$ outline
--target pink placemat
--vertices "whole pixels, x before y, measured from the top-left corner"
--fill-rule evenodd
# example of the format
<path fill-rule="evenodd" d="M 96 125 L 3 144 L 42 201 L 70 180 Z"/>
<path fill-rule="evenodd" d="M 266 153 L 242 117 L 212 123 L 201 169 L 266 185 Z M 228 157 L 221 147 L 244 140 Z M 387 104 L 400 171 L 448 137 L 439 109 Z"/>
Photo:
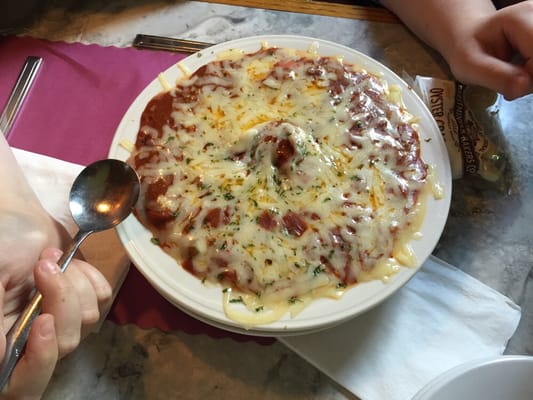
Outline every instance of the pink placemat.
<path fill-rule="evenodd" d="M 31 55 L 44 57 L 42 67 L 21 112 L 22 117 L 15 121 L 9 141 L 13 146 L 84 165 L 106 156 L 117 125 L 133 100 L 158 73 L 180 60 L 184 55 L 165 52 L 142 51 L 132 48 L 120 48 L 47 41 L 23 37 L 0 37 L 0 107 L 5 104 L 26 57 Z"/>
<path fill-rule="evenodd" d="M 131 103 L 137 96 L 159 73 L 186 56 L 185 55 L 165 52 L 48 41 L 24 37 L 0 37 L 0 107 L 4 106 L 26 57 L 31 55 L 44 57 L 42 67 L 9 137 L 10 144 L 15 147 L 84 165 L 106 157 L 117 126 Z M 135 268 L 131 268 L 112 308 L 108 318 L 120 324 L 133 323 L 143 328 L 158 328 L 164 331 L 180 330 L 192 334 L 206 334 L 214 338 L 229 337 L 239 341 L 253 340 L 262 344 L 272 344 L 276 339 L 254 337 L 227 332 L 203 323 L 183 313 L 158 294 Z"/>

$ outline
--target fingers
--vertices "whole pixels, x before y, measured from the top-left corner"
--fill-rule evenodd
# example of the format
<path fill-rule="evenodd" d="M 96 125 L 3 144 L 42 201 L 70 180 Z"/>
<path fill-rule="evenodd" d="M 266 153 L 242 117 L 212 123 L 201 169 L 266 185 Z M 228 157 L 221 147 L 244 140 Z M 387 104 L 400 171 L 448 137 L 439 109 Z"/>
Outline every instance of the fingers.
<path fill-rule="evenodd" d="M 42 310 L 55 316 L 60 358 L 73 350 L 99 319 L 101 309 L 108 306 L 111 300 L 112 292 L 110 285 L 103 275 L 94 266 L 74 258 L 64 273 L 60 273 L 55 261 L 61 256 L 61 251 L 54 249 L 47 249 L 42 254 L 42 258 L 37 265 L 35 271 L 35 279 L 37 287 L 43 296 Z"/>
<path fill-rule="evenodd" d="M 89 282 L 96 297 L 99 308 L 101 309 L 109 305 L 112 298 L 112 289 L 108 281 L 100 271 L 85 261 L 73 260 L 75 268 L 72 268 L 73 271 L 80 271 L 84 275 L 87 282 Z M 70 267 L 67 273 L 69 273 Z"/>
<path fill-rule="evenodd" d="M 525 95 L 531 92 L 533 88 L 533 74 L 528 73 L 523 66 L 517 65 L 504 61 L 485 53 L 480 52 L 478 53 L 470 53 L 461 65 L 452 66 L 452 71 L 457 78 L 462 82 L 481 86 L 491 89 L 501 94 L 508 100 L 512 100 Z"/>
<path fill-rule="evenodd" d="M 520 55 L 521 60 L 520 65 L 514 65 L 516 74 L 507 76 L 511 77 L 509 84 L 509 94 L 506 98 L 515 98 L 532 92 L 533 88 L 533 1 L 526 1 L 515 5 L 504 8 L 497 13 L 496 17 L 502 27 L 503 34 L 508 44 L 512 50 Z"/>
<path fill-rule="evenodd" d="M 95 267 L 74 258 L 64 274 L 56 263 L 62 252 L 56 249 L 46 249 L 34 269 L 36 287 L 42 295 L 42 314 L 35 319 L 32 325 L 24 353 L 12 374 L 8 387 L 0 396 L 1 399 L 21 398 L 30 399 L 38 399 L 43 393 L 51 377 L 58 359 L 76 348 L 83 337 L 82 333 L 98 320 L 100 307 L 107 306 L 111 299 L 111 287 L 105 278 Z M 5 350 L 5 336 L 0 334 L 0 350 L 2 354 Z M 3 290 L 0 285 L 0 303 L 3 296 Z M 0 314 L 0 328 L 5 320 Z"/>
<path fill-rule="evenodd" d="M 81 318 L 81 311 L 80 300 L 71 281 L 62 273 L 56 263 L 48 259 L 42 259 L 37 264 L 34 271 L 35 280 L 37 288 L 43 296 L 42 305 L 42 312 L 52 314 L 55 319 L 55 327 L 58 343 L 59 354 L 61 356 L 70 352 L 78 345 L 80 340 Z"/>
<path fill-rule="evenodd" d="M 446 56 L 455 77 L 464 83 L 483 86 L 501 93 L 509 101 L 533 92 L 533 27 L 533 1 L 526 1 L 513 6 L 506 7 L 494 13 L 490 16 L 479 20 L 477 24 L 472 24 L 471 29 L 464 32 L 457 46 L 451 46 Z M 517 55 L 521 60 L 517 62 Z"/>
<path fill-rule="evenodd" d="M 96 296 L 98 304 L 101 308 L 109 304 L 112 296 L 112 290 L 110 284 L 101 272 L 96 268 L 90 264 L 77 258 L 74 258 L 65 272 L 65 275 L 73 282 L 81 278 L 80 272 L 84 275 L 86 280 L 90 283 L 92 288 L 91 290 Z M 56 261 L 61 257 L 62 253 L 59 249 L 49 248 L 43 251 L 41 255 L 41 259 L 48 259 L 52 261 Z M 81 297 L 84 292 L 79 295 Z M 84 287 L 89 288 L 89 285 Z"/>
<path fill-rule="evenodd" d="M 512 47 L 516 51 L 526 60 L 531 60 L 533 57 L 533 1 L 525 1 L 518 4 L 504 8 L 497 13 L 497 17 L 501 24 L 505 36 Z M 533 75 L 533 69 L 528 69 L 529 73 Z M 529 68 L 533 67 L 530 63 Z"/>
<path fill-rule="evenodd" d="M 24 354 L 19 361 L 13 372 L 6 390 L 2 394 L 0 398 L 4 399 L 40 399 L 53 373 L 58 357 L 58 346 L 57 342 L 53 316 L 49 314 L 42 314 L 34 320 L 31 328 Z"/>
<path fill-rule="evenodd" d="M 83 338 L 89 333 L 100 318 L 100 310 L 107 309 L 112 297 L 112 291 L 108 282 L 102 274 L 95 268 L 89 264 L 80 260 L 74 259 L 65 274 L 72 283 L 78 295 L 80 302 L 80 309 L 82 326 L 81 333 L 81 338 Z"/>

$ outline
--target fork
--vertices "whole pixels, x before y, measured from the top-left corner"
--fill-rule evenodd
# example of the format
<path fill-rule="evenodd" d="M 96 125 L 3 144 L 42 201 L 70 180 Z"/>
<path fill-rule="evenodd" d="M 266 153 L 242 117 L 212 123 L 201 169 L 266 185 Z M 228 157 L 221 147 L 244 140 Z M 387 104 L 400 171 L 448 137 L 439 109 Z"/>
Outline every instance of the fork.
<path fill-rule="evenodd" d="M 142 34 L 137 34 L 133 42 L 133 46 L 137 48 L 163 50 L 176 52 L 195 53 L 213 45 L 214 44 L 209 43 L 189 40 Z"/>

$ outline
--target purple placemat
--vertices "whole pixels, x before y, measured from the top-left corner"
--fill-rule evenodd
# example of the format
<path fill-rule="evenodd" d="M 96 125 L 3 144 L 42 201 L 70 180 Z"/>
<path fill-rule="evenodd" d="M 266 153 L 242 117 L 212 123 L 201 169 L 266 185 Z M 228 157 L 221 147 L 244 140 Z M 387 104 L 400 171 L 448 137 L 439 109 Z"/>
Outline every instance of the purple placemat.
<path fill-rule="evenodd" d="M 52 42 L 26 37 L 0 37 L 0 108 L 5 105 L 26 57 L 31 55 L 43 57 L 43 63 L 28 97 L 12 129 L 9 140 L 12 146 L 76 163 L 86 165 L 101 158 L 105 158 L 116 129 L 122 117 L 134 99 L 159 73 L 183 58 L 184 54 L 156 51 L 140 50 L 132 48 L 103 47 L 96 45 L 85 45 L 77 43 Z"/>

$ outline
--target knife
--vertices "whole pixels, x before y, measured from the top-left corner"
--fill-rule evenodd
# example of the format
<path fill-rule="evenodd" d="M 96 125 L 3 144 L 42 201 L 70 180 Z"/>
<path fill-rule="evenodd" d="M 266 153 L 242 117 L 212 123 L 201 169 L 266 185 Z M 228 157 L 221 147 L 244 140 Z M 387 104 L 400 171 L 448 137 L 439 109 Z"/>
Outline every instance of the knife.
<path fill-rule="evenodd" d="M 137 34 L 133 42 L 134 47 L 142 49 L 149 49 L 162 50 L 176 52 L 195 53 L 213 45 L 213 44 L 204 42 L 181 39 L 143 34 Z"/>
<path fill-rule="evenodd" d="M 10 132 L 11 128 L 26 97 L 36 77 L 42 62 L 42 58 L 35 56 L 28 56 L 21 70 L 4 109 L 0 117 L 0 132 L 3 132 L 4 136 L 7 138 Z"/>

